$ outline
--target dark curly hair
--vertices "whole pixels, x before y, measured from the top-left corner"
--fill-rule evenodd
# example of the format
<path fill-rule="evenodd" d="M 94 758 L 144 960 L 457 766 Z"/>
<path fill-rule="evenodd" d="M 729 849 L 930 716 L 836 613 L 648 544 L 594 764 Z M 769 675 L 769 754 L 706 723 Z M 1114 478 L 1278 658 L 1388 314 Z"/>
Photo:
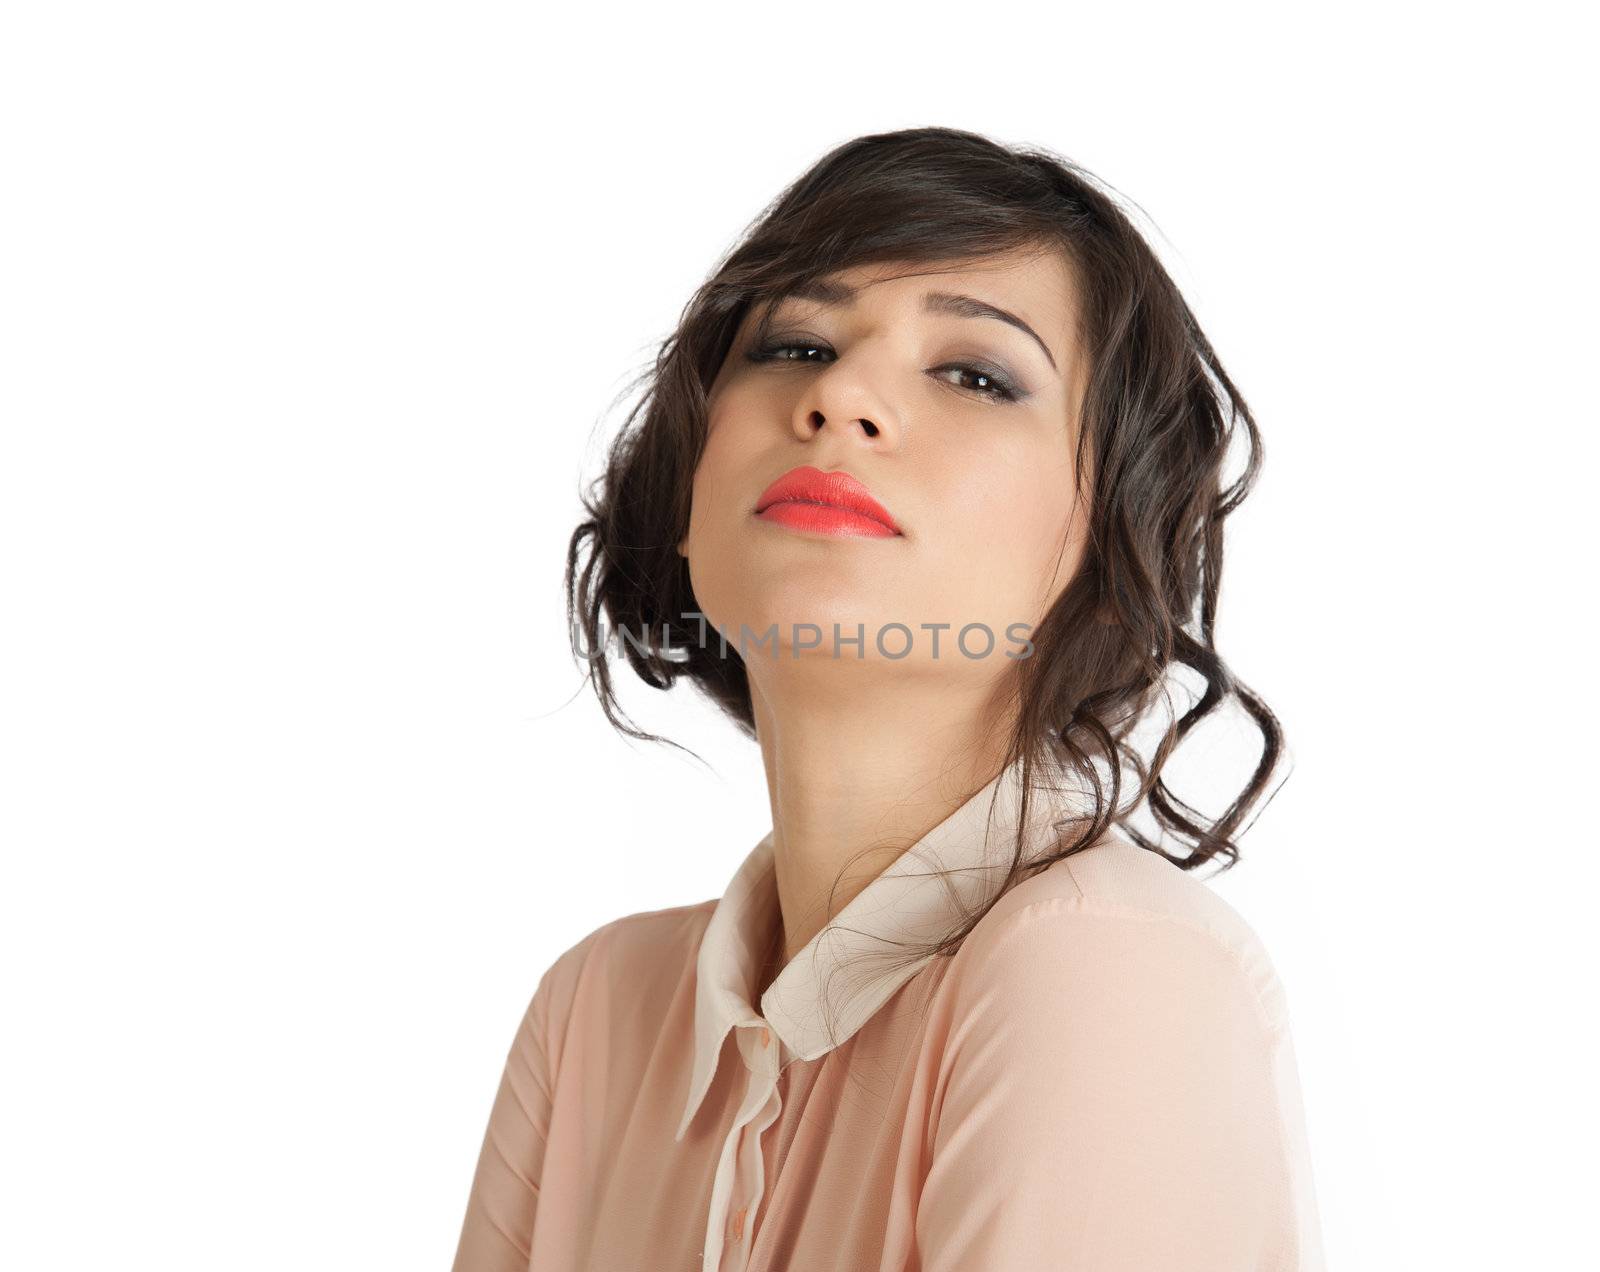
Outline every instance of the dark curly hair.
<path fill-rule="evenodd" d="M 762 211 L 697 291 L 642 378 L 648 387 L 611 445 L 604 473 L 581 498 L 587 515 L 570 539 L 565 578 L 569 631 L 608 719 L 630 737 L 668 742 L 629 723 L 617 701 L 602 638 L 602 618 L 622 634 L 625 659 L 644 683 L 662 690 L 687 677 L 752 738 L 756 733 L 745 666 L 735 650 L 705 647 L 687 561 L 675 550 L 689 523 L 692 481 L 707 434 L 707 393 L 750 307 L 764 314 L 797 285 L 851 266 L 884 262 L 939 263 L 1023 250 L 1064 252 L 1079 289 L 1078 341 L 1089 363 L 1077 458 L 1093 458 L 1089 538 L 1085 562 L 1033 634 L 1034 653 L 1008 668 L 1017 711 L 1007 757 L 1022 764 L 1023 822 L 1038 766 L 1079 775 L 1092 799 L 1050 856 L 1023 860 L 1021 836 L 1009 875 L 984 906 L 925 954 L 952 954 L 997 897 L 1024 878 L 1095 842 L 1114 822 L 1136 843 L 1187 870 L 1221 857 L 1230 868 L 1250 810 L 1262 802 L 1284 746 L 1281 728 L 1267 705 L 1233 674 L 1215 648 L 1214 631 L 1223 557 L 1223 522 L 1251 489 L 1262 457 L 1255 420 L 1171 278 L 1102 181 L 1040 146 L 1008 147 L 967 130 L 925 127 L 859 136 L 827 153 Z M 1209 816 L 1181 800 L 1163 780 L 1163 768 L 1192 729 L 1231 697 L 1245 708 L 1265 742 L 1250 780 L 1225 809 Z M 1130 743 L 1130 733 L 1168 693 L 1168 677 L 1181 666 L 1198 675 L 1200 686 L 1189 706 L 1164 724 L 1147 760 Z M 1170 852 L 1124 820 L 1141 802 L 1184 853 Z M 1223 485 L 1225 453 L 1241 427 L 1248 448 L 1242 475 Z"/>

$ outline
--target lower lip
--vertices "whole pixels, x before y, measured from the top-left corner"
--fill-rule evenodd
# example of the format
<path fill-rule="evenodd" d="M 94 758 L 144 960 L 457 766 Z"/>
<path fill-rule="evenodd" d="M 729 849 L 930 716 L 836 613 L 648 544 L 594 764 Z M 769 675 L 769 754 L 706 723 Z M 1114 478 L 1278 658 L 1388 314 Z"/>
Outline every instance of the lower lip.
<path fill-rule="evenodd" d="M 896 537 L 898 532 L 881 522 L 851 510 L 835 506 L 793 501 L 774 503 L 756 515 L 761 519 L 794 529 L 832 536 Z"/>

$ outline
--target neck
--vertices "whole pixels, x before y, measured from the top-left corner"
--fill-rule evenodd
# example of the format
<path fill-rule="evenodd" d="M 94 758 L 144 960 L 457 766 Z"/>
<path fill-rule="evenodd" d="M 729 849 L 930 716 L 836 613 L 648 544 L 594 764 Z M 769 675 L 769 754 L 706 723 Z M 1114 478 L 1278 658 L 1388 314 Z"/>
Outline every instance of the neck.
<path fill-rule="evenodd" d="M 758 732 L 769 789 L 777 889 L 782 917 L 782 962 L 787 963 L 879 873 L 992 779 L 1004 766 L 1009 723 L 994 707 L 995 687 L 987 682 L 954 682 L 950 676 L 888 675 L 882 670 L 853 677 L 809 674 L 803 663 L 751 685 Z"/>

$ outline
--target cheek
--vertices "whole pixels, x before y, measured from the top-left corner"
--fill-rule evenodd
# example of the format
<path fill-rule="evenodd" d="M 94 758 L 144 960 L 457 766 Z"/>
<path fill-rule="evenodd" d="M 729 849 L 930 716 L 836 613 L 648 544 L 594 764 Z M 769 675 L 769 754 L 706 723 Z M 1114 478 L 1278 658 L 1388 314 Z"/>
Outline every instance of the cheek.
<path fill-rule="evenodd" d="M 733 394 L 713 403 L 708 417 L 706 438 L 692 480 L 689 531 L 683 545 L 690 560 L 697 593 L 703 590 L 702 601 L 723 592 L 739 577 L 741 557 L 747 552 L 751 505 L 758 490 L 751 489 L 761 472 L 761 427 L 749 403 L 742 405 Z"/>
<path fill-rule="evenodd" d="M 950 551 L 961 560 L 975 590 L 974 600 L 986 609 L 1003 608 L 1035 613 L 1042 597 L 1056 593 L 1072 573 L 1081 550 L 1079 545 L 1081 520 L 1073 520 L 1073 466 L 1055 454 L 1022 457 L 973 477 L 940 534 Z"/>
<path fill-rule="evenodd" d="M 695 472 L 690 523 L 708 529 L 726 525 L 739 510 L 740 478 L 749 472 L 748 444 L 738 429 L 713 419 Z"/>

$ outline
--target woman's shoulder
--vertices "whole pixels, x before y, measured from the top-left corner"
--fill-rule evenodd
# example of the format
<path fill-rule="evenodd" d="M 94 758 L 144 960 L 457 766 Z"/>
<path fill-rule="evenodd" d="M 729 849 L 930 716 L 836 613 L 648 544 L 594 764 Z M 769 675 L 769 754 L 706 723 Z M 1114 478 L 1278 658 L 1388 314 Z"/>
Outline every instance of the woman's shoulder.
<path fill-rule="evenodd" d="M 1283 988 L 1271 959 L 1256 931 L 1238 910 L 1196 874 L 1113 832 L 1088 848 L 1059 859 L 1006 892 L 980 920 L 957 956 L 1001 976 L 1008 960 L 984 957 L 1004 944 L 1014 957 L 1057 967 L 1062 976 L 1076 976 L 1084 967 L 1116 965 L 1129 977 L 1142 972 L 1152 978 L 1205 975 L 1247 988 L 1270 1027 L 1281 1023 L 1286 1013 Z M 1117 959 L 1092 956 L 1119 951 Z M 1126 958 L 1127 951 L 1138 951 L 1137 961 Z M 1125 980 L 1123 990 L 1137 988 Z"/>
<path fill-rule="evenodd" d="M 674 981 L 695 960 L 701 935 L 717 902 L 713 900 L 627 914 L 602 923 L 563 950 L 542 973 L 537 992 L 568 1008 L 580 994 L 607 993 L 650 994 L 658 980 Z"/>

